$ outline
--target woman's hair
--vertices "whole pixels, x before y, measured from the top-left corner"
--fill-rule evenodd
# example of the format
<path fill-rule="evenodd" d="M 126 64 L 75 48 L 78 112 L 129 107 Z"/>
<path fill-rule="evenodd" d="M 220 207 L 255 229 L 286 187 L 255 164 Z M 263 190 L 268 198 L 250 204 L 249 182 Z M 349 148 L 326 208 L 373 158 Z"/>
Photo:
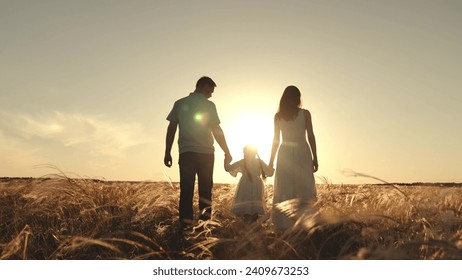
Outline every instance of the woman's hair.
<path fill-rule="evenodd" d="M 301 106 L 301 94 L 299 89 L 292 85 L 287 87 L 286 87 L 281 98 L 278 111 L 276 114 L 276 118 L 281 119 L 281 118 L 287 121 L 292 120 L 295 118 Z"/>

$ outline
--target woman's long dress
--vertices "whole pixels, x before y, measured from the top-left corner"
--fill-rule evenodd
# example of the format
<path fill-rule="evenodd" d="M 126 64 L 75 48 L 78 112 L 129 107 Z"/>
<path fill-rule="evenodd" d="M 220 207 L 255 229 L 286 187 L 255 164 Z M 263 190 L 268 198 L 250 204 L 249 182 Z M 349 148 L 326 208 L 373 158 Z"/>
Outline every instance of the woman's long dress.
<path fill-rule="evenodd" d="M 282 119 L 277 120 L 281 130 L 282 140 L 278 153 L 274 183 L 273 209 L 271 214 L 273 223 L 278 230 L 284 230 L 292 226 L 295 221 L 294 217 L 299 216 L 295 212 L 303 211 L 309 203 L 316 199 L 316 193 L 311 150 L 306 137 L 304 110 L 301 109 L 294 120 L 286 121 Z"/>

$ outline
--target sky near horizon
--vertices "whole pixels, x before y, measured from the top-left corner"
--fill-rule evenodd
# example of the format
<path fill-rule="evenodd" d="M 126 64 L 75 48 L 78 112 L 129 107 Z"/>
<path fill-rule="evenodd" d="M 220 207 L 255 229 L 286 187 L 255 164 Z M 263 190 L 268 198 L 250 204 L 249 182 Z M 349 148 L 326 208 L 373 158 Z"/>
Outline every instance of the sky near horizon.
<path fill-rule="evenodd" d="M 172 152 L 174 166 L 169 169 L 162 165 L 168 114 L 176 100 L 192 92 L 197 79 L 204 75 L 210 76 L 218 85 L 211 99 L 215 103 L 234 159 L 242 159 L 242 147 L 248 142 L 256 142 L 263 160 L 269 161 L 274 116 L 284 87 L 295 84 L 302 92 L 303 107 L 311 111 L 317 143 L 319 161 L 318 182 L 325 180 L 334 183 L 373 183 L 378 181 L 363 177 L 351 177 L 351 171 L 367 174 L 391 182 L 462 182 L 462 78 L 462 1 L 395 0 L 385 1 L 334 0 L 326 1 L 158 1 L 138 0 L 64 1 L 0 0 L 0 177 L 41 176 L 58 172 L 51 165 L 69 174 L 111 180 L 178 180 L 178 152 L 176 141 Z M 223 154 L 216 143 L 215 183 L 233 183 L 238 181 L 223 170 Z"/>

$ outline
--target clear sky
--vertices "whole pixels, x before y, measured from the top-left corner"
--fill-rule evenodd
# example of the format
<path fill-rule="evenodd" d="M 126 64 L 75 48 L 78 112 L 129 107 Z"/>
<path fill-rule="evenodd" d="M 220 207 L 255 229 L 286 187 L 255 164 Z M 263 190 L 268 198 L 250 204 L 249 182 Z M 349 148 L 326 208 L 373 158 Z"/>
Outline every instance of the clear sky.
<path fill-rule="evenodd" d="M 363 183 L 376 181 L 346 176 L 345 170 L 352 170 L 395 182 L 462 182 L 462 1 L 380 0 L 227 1 L 89 0 L 68 1 L 0 0 L 0 176 L 40 176 L 57 172 L 42 165 L 51 165 L 80 176 L 113 180 L 178 180 L 178 151 L 176 143 L 172 152 L 175 165 L 170 169 L 163 167 L 166 119 L 174 101 L 189 94 L 198 78 L 204 75 L 210 76 L 218 85 L 211 100 L 215 103 L 234 159 L 241 159 L 243 145 L 251 142 L 258 146 L 262 159 L 269 161 L 273 116 L 286 85 L 296 85 L 302 91 L 303 107 L 311 111 L 318 146 L 319 170 L 316 175 L 333 183 Z M 223 153 L 216 144 L 215 182 L 237 182 L 222 167 Z"/>

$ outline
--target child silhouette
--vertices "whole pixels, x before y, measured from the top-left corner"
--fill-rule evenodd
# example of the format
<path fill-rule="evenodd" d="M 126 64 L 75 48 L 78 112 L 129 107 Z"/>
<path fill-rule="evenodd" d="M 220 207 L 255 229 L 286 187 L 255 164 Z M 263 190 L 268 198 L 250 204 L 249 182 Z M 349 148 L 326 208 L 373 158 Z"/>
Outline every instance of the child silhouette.
<path fill-rule="evenodd" d="M 259 158 L 257 148 L 251 145 L 246 145 L 243 150 L 244 154 L 244 158 L 232 164 L 225 162 L 225 170 L 235 177 L 239 171 L 242 175 L 238 183 L 231 208 L 232 213 L 238 216 L 242 216 L 246 219 L 256 220 L 258 217 L 266 212 L 266 203 L 264 197 L 264 184 L 263 180 L 268 176 L 272 176 L 274 173 L 274 169 L 269 166 Z"/>

